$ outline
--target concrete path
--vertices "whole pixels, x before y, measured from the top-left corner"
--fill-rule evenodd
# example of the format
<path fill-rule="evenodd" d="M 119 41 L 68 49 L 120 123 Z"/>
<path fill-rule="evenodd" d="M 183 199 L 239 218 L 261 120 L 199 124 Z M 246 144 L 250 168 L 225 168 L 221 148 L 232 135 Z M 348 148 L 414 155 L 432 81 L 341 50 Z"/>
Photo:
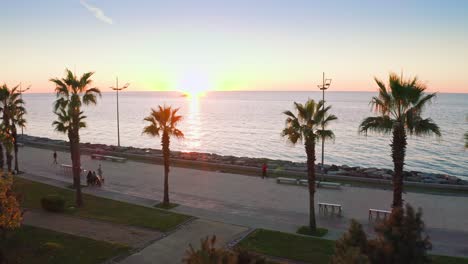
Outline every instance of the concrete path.
<path fill-rule="evenodd" d="M 187 250 L 191 244 L 196 249 L 200 248 L 200 240 L 208 236 L 216 235 L 217 246 L 223 246 L 230 241 L 235 239 L 243 233 L 249 230 L 245 227 L 226 224 L 212 221 L 197 219 L 182 227 L 170 235 L 159 240 L 149 246 L 127 258 L 119 263 L 126 264 L 148 264 L 152 263 L 165 264 L 169 264 L 180 263 L 186 254 Z"/>
<path fill-rule="evenodd" d="M 263 180 L 257 177 L 173 167 L 170 173 L 170 198 L 181 205 L 175 211 L 192 215 L 205 219 L 258 228 L 265 228 L 294 233 L 298 226 L 307 224 L 308 215 L 308 195 L 306 187 L 277 184 L 273 179 Z M 434 243 L 433 253 L 451 255 L 468 256 L 468 212 L 467 208 L 468 196 L 455 196 L 418 193 L 406 193 L 403 198 L 415 207 L 423 208 L 426 225 Z M 106 182 L 102 189 L 94 188 L 85 188 L 86 192 L 109 195 L 113 198 L 127 199 L 138 202 L 155 203 L 162 198 L 163 182 L 163 166 L 131 161 L 119 163 L 91 160 L 89 156 L 83 155 L 82 160 L 83 168 L 94 170 L 102 163 Z M 319 189 L 315 201 L 337 203 L 343 204 L 344 217 L 338 218 L 318 216 L 318 225 L 331 229 L 329 239 L 336 239 L 348 227 L 351 217 L 366 225 L 369 208 L 388 209 L 392 198 L 391 190 L 365 188 L 345 187 L 340 190 Z M 22 169 L 47 178 L 71 182 L 71 176 L 65 177 L 60 167 L 52 165 L 52 151 L 27 147 L 23 147 L 20 152 Z M 69 153 L 59 152 L 59 163 L 70 164 Z"/>
<path fill-rule="evenodd" d="M 144 246 L 154 240 L 160 238 L 163 234 L 160 232 L 154 230 L 143 228 L 117 224 L 84 218 L 44 212 L 39 210 L 27 210 L 24 215 L 24 224 L 34 226 L 59 232 L 79 236 L 85 237 L 101 241 L 105 241 L 129 246 L 133 248 L 139 248 Z"/>

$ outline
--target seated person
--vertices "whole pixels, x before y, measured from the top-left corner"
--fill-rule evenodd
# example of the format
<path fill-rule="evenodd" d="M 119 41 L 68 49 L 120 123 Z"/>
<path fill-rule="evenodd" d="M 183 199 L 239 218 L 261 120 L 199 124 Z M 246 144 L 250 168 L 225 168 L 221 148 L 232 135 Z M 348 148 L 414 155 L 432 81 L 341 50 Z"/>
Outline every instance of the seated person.
<path fill-rule="evenodd" d="M 87 178 L 87 184 L 88 186 L 94 184 L 92 172 L 90 171 L 89 171 L 86 178 Z"/>
<path fill-rule="evenodd" d="M 92 173 L 94 181 L 94 184 L 100 186 L 101 186 L 102 183 L 101 182 L 100 178 L 97 176 L 95 171 L 92 172 Z"/>

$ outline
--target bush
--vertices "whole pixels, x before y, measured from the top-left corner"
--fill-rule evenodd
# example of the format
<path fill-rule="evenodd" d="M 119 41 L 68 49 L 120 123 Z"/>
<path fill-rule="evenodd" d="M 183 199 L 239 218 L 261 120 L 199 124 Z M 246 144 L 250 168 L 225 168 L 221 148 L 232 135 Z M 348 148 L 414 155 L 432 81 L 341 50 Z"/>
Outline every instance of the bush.
<path fill-rule="evenodd" d="M 238 249 L 234 251 L 216 247 L 216 236 L 212 236 L 201 240 L 201 248 L 197 250 L 194 249 L 192 245 L 190 245 L 183 260 L 183 263 L 190 264 L 265 264 L 266 260 L 263 258 L 250 253 L 244 250 Z"/>
<path fill-rule="evenodd" d="M 361 224 L 354 220 L 352 220 L 349 230 L 338 240 L 336 241 L 335 248 L 335 253 L 331 260 L 330 264 L 366 264 L 371 262 L 366 254 L 368 250 L 368 243 L 366 234 L 363 230 Z"/>
<path fill-rule="evenodd" d="M 48 196 L 42 198 L 41 201 L 42 208 L 47 211 L 52 212 L 63 212 L 65 209 L 65 200 L 62 196 L 58 195 L 46 195 Z"/>
<path fill-rule="evenodd" d="M 431 262 L 426 252 L 431 249 L 431 244 L 428 237 L 425 233 L 421 209 L 417 213 L 408 203 L 405 208 L 397 208 L 393 210 L 389 218 L 375 228 L 377 238 L 367 241 L 367 237 L 363 230 L 361 225 L 353 221 L 348 232 L 344 234 L 342 238 L 336 242 L 335 254 L 332 258 L 331 264 L 351 263 L 356 264 L 370 263 L 375 264 L 386 264 L 415 263 L 422 264 Z"/>

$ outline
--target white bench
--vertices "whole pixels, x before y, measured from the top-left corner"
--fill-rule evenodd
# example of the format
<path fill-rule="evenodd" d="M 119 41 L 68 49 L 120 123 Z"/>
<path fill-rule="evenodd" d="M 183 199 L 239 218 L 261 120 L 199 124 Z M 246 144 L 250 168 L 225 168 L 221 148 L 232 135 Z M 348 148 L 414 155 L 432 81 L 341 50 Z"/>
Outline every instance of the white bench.
<path fill-rule="evenodd" d="M 335 210 L 337 210 L 339 216 L 341 216 L 342 212 L 342 206 L 340 204 L 322 203 L 318 203 L 319 207 L 319 212 L 328 213 L 328 211 L 329 207 L 332 211 L 332 213 L 335 213 Z"/>
<path fill-rule="evenodd" d="M 341 188 L 341 183 L 331 182 L 321 182 L 321 181 L 316 183 L 318 188 L 323 187 L 329 187 L 339 189 Z"/>
<path fill-rule="evenodd" d="M 64 175 L 73 177 L 73 170 L 72 165 L 63 164 L 59 165 L 62 167 Z M 81 170 L 80 177 L 84 177 L 88 171 L 81 168 Z"/>
<path fill-rule="evenodd" d="M 92 159 L 103 160 L 107 160 L 119 162 L 124 162 L 128 159 L 120 157 L 112 156 L 97 154 L 92 154 L 91 157 Z"/>
<path fill-rule="evenodd" d="M 24 143 L 22 143 L 18 142 L 17 145 L 19 147 L 24 147 Z"/>
<path fill-rule="evenodd" d="M 299 185 L 303 185 L 308 186 L 308 180 L 306 179 L 301 179 L 298 181 Z"/>
<path fill-rule="evenodd" d="M 369 209 L 369 217 L 368 215 L 369 221 L 372 221 L 374 219 L 376 220 L 387 219 L 387 218 L 391 213 L 391 211 L 376 209 Z M 375 214 L 375 218 L 373 217 Z M 382 214 L 382 218 L 381 216 Z"/>
<path fill-rule="evenodd" d="M 298 180 L 293 178 L 277 177 L 279 178 L 276 178 L 277 183 L 279 183 L 284 182 L 282 183 L 297 184 L 298 182 Z"/>

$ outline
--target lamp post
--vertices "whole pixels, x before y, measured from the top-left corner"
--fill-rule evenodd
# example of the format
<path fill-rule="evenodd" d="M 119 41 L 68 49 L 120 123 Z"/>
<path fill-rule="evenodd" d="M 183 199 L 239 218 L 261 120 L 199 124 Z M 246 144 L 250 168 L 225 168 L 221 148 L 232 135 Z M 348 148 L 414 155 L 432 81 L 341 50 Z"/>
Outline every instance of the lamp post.
<path fill-rule="evenodd" d="M 27 91 L 32 87 L 30 86 L 29 85 L 26 89 L 22 89 L 22 85 L 20 82 L 20 87 L 18 91 L 20 95 L 20 99 L 22 100 L 22 93 L 26 92 Z M 23 126 L 21 126 L 21 134 L 23 140 Z"/>
<path fill-rule="evenodd" d="M 123 90 L 127 88 L 128 88 L 129 84 L 130 83 L 126 83 L 123 87 L 119 88 L 118 81 L 118 77 L 116 77 L 116 87 L 110 87 L 111 89 L 116 91 L 117 105 L 117 129 L 118 143 L 118 147 L 120 147 L 120 139 L 119 122 L 119 91 Z"/>
<path fill-rule="evenodd" d="M 330 87 L 331 83 L 331 79 L 325 79 L 325 74 L 323 71 L 323 76 L 322 85 L 317 85 L 320 90 L 322 90 L 322 97 L 323 103 L 322 108 L 324 111 L 325 107 L 325 90 L 326 90 Z M 325 172 L 324 167 L 324 140 L 322 137 L 322 143 L 321 162 L 321 168 L 323 174 Z M 322 122 L 322 130 L 324 130 L 324 125 Z M 322 179 L 323 181 L 323 177 L 322 175 Z"/>

